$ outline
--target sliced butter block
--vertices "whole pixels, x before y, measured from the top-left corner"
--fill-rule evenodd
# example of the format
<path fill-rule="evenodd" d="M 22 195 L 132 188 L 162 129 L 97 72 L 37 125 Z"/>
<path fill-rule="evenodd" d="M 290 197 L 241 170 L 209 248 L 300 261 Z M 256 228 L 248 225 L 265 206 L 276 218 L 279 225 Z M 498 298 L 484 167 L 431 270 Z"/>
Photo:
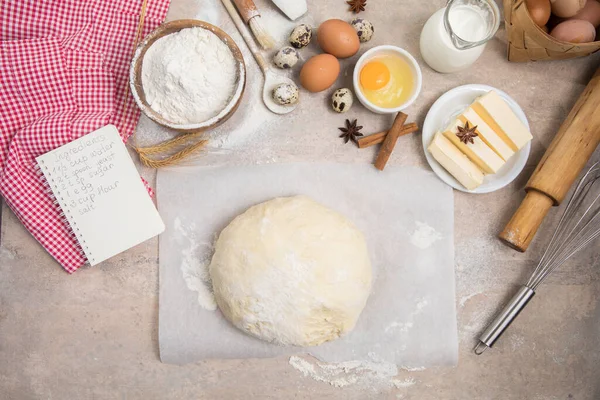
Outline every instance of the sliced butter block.
<path fill-rule="evenodd" d="M 484 172 L 490 174 L 495 174 L 506 162 L 497 154 L 478 136 L 473 138 L 473 143 L 464 144 L 456 134 L 458 133 L 458 127 L 464 127 L 464 124 L 459 119 L 455 119 L 442 134 L 448 139 L 473 162 Z"/>
<path fill-rule="evenodd" d="M 472 162 L 440 132 L 437 132 L 428 149 L 437 162 L 438 162 L 456 179 L 465 187 L 469 190 L 474 190 L 482 184 L 484 179 L 484 175 L 480 169 Z"/>
<path fill-rule="evenodd" d="M 471 106 L 476 113 L 515 151 L 517 151 L 524 147 L 533 137 L 527 128 L 512 110 L 508 104 L 494 91 L 490 91 L 485 95 L 477 99 Z"/>
<path fill-rule="evenodd" d="M 469 107 L 458 118 L 464 123 L 469 122 L 470 126 L 477 126 L 477 132 L 482 140 L 505 161 L 507 161 L 516 153 L 473 109 Z"/>

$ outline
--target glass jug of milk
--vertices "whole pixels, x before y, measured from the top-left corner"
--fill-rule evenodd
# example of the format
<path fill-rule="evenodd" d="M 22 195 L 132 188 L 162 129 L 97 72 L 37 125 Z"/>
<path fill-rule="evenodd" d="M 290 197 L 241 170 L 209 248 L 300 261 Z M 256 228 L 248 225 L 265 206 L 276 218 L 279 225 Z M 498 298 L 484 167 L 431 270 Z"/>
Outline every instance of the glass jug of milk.
<path fill-rule="evenodd" d="M 485 45 L 496 33 L 500 24 L 500 13 L 495 0 L 449 0 L 446 7 L 439 10 L 431 16 L 424 26 L 420 38 L 420 48 L 422 56 L 427 64 L 436 71 L 443 73 L 450 73 L 459 71 L 467 68 L 473 64 L 483 52 Z"/>

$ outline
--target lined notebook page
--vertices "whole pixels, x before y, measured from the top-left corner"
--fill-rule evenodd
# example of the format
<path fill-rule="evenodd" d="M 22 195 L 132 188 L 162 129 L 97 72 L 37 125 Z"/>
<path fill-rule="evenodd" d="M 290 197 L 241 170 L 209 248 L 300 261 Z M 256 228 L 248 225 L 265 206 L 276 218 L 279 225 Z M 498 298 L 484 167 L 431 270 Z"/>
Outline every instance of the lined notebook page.
<path fill-rule="evenodd" d="M 112 125 L 108 125 L 75 141 L 36 158 L 37 162 L 91 265 L 95 265 L 163 232 L 165 227 L 116 128 Z"/>

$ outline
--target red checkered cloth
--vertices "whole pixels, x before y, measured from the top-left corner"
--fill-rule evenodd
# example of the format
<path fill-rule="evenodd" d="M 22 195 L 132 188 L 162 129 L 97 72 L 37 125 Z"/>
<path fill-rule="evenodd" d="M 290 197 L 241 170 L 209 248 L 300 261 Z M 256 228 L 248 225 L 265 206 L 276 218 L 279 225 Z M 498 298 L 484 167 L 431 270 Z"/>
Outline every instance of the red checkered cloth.
<path fill-rule="evenodd" d="M 0 192 L 9 206 L 26 228 L 63 267 L 67 272 L 72 273 L 85 264 L 86 260 L 46 187 L 41 176 L 37 173 L 35 158 L 110 123 L 116 125 L 125 142 L 133 133 L 139 117 L 139 111 L 127 89 L 130 63 L 139 22 L 142 0 L 0 0 Z M 147 34 L 165 19 L 170 0 L 149 0 L 147 6 L 143 35 Z"/>

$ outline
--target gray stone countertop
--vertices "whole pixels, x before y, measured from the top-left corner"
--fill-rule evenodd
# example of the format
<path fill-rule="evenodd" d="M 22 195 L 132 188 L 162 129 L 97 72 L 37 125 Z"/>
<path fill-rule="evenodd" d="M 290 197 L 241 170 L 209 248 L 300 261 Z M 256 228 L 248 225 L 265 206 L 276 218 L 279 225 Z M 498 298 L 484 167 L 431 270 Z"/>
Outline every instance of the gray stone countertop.
<path fill-rule="evenodd" d="M 423 64 L 418 54 L 418 34 L 425 19 L 445 2 L 411 0 L 400 6 L 395 43 L 411 51 L 422 65 L 425 85 L 418 102 L 411 107 L 409 120 L 421 124 L 429 107 L 445 90 L 467 83 L 486 83 L 506 91 L 518 101 L 528 115 L 535 138 L 527 167 L 516 181 L 498 192 L 476 196 L 455 192 L 456 272 L 460 359 L 457 367 L 400 372 L 399 378 L 415 383 L 404 387 L 374 391 L 355 387 L 337 388 L 304 376 L 290 366 L 286 357 L 262 360 L 209 360 L 186 366 L 161 364 L 158 353 L 158 239 L 153 239 L 93 268 L 84 268 L 69 277 L 26 231 L 11 211 L 3 205 L 0 252 L 0 400 L 56 399 L 411 399 L 600 400 L 600 248 L 596 245 L 575 258 L 548 279 L 530 305 L 493 349 L 478 357 L 471 352 L 479 333 L 496 311 L 528 277 L 544 249 L 559 212 L 554 209 L 529 251 L 522 255 L 500 244 L 497 235 L 522 200 L 524 185 L 573 104 L 600 63 L 599 55 L 570 61 L 518 64 L 505 62 L 506 40 L 502 29 L 473 69 L 453 75 L 439 75 Z M 187 17 L 216 18 L 244 50 L 251 80 L 242 106 L 236 115 L 215 133 L 212 146 L 198 158 L 197 163 L 236 162 L 254 163 L 323 160 L 369 164 L 374 160 L 376 149 L 359 150 L 340 141 L 335 133 L 345 117 L 326 110 L 320 118 L 308 118 L 304 109 L 292 117 L 271 123 L 240 126 L 246 116 L 256 112 L 260 73 L 229 21 L 218 15 L 219 9 L 190 0 L 174 0 L 168 19 Z M 401 138 L 390 163 L 428 168 L 423 153 L 420 134 Z M 348 116 L 365 122 L 367 134 L 381 130 L 390 125 L 391 117 L 374 116 L 358 105 Z M 138 128 L 139 139 L 148 141 L 168 134 L 143 117 Z M 385 18 L 387 8 L 371 0 L 365 17 L 374 20 Z M 308 2 L 316 17 L 323 19 L 333 5 L 314 1 Z M 302 101 L 315 103 L 313 109 L 327 110 L 326 95 L 310 95 Z M 152 182 L 155 174 L 145 170 L 141 171 Z M 334 5 L 340 15 L 345 12 L 343 5 Z M 273 29 L 287 30 L 289 26 L 281 23 Z M 264 1 L 256 1 L 261 9 L 269 7 Z M 396 6 L 399 2 L 389 0 L 381 2 Z M 411 9 L 411 18 L 401 11 Z"/>

